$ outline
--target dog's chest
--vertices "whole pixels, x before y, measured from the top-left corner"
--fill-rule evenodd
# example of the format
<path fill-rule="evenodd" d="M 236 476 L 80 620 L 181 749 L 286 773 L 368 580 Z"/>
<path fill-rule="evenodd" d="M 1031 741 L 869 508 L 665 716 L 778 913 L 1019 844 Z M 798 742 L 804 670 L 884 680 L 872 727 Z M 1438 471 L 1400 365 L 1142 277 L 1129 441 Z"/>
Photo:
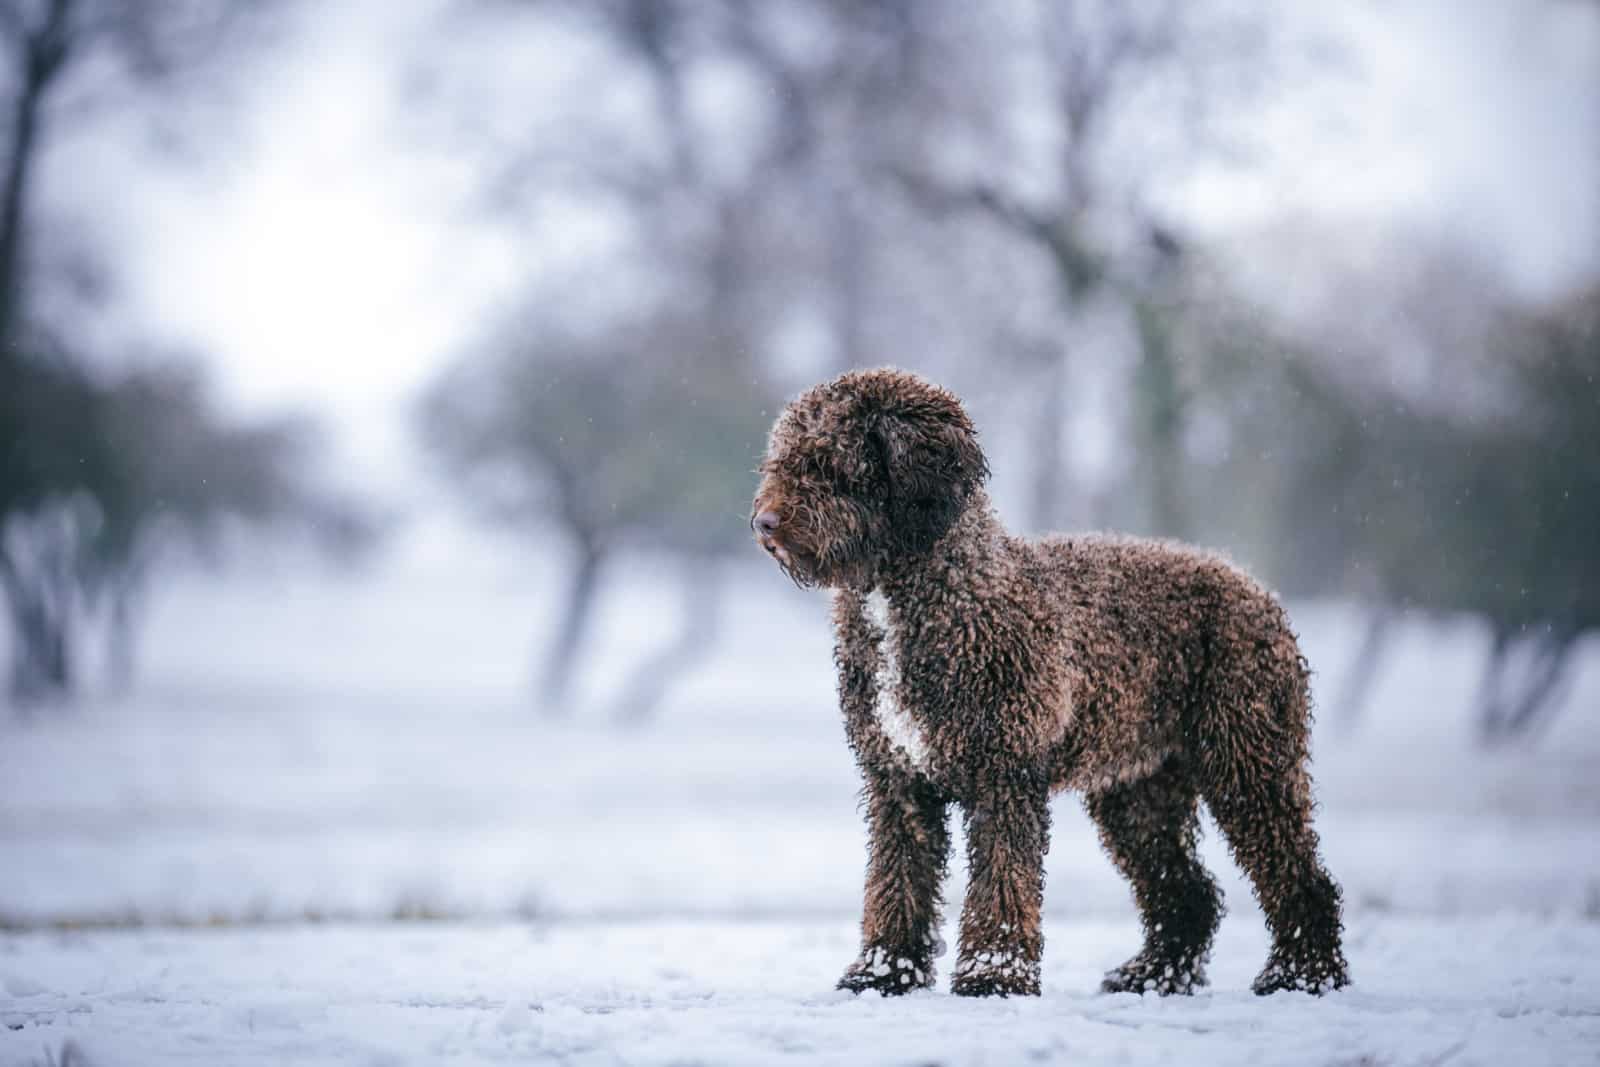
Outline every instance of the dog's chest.
<path fill-rule="evenodd" d="M 885 633 L 874 681 L 873 717 L 881 734 L 913 770 L 925 773 L 929 766 L 930 747 L 923 726 L 903 705 L 901 698 L 903 676 L 901 637 L 892 621 L 887 598 L 881 591 L 875 590 L 867 597 L 866 606 L 869 617 Z"/>

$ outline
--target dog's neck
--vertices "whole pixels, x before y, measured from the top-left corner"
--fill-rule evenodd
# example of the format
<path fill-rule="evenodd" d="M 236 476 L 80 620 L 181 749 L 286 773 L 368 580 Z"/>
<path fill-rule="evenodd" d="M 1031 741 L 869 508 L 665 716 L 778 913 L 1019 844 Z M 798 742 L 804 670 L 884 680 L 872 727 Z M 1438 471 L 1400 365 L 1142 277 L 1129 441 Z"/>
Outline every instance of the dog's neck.
<path fill-rule="evenodd" d="M 891 604 L 903 609 L 916 610 L 915 604 L 929 602 L 930 592 L 942 599 L 954 594 L 978 600 L 987 599 L 1013 571 L 1016 563 L 1006 548 L 1007 536 L 985 492 L 977 490 L 955 522 L 927 551 L 886 561 L 879 569 L 875 591 L 883 593 Z"/>

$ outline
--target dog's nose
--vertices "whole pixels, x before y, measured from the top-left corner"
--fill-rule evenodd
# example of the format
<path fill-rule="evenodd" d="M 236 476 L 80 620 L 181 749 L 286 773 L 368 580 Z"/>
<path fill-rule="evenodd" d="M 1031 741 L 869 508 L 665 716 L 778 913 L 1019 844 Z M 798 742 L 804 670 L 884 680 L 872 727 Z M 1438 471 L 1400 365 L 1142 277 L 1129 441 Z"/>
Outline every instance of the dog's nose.
<path fill-rule="evenodd" d="M 754 520 L 754 526 L 759 533 L 769 536 L 775 533 L 781 522 L 776 512 L 767 509 L 758 514 Z"/>

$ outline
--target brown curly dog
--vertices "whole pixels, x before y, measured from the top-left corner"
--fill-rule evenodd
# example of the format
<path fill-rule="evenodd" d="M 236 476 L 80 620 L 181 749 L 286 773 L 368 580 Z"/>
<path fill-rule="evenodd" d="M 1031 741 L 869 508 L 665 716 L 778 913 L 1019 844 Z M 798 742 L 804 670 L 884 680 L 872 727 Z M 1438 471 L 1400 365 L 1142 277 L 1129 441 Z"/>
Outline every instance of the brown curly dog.
<path fill-rule="evenodd" d="M 1349 981 L 1341 946 L 1341 892 L 1319 859 L 1308 766 L 1308 671 L 1281 605 L 1251 578 L 1218 557 L 1181 545 L 1108 536 L 1019 539 L 1003 530 L 982 487 L 989 470 L 974 427 L 955 396 L 911 374 L 888 369 L 849 373 L 807 391 L 784 410 L 772 431 L 750 522 L 762 547 L 801 585 L 832 587 L 839 694 L 849 740 L 863 775 L 870 842 L 860 957 L 845 972 L 840 988 L 896 994 L 932 985 L 949 844 L 947 804 L 963 807 L 970 873 L 952 989 L 962 995 L 1037 994 L 1040 988 L 1040 913 L 1051 794 L 1069 788 L 1082 792 L 1105 847 L 1131 884 L 1143 920 L 1143 949 L 1104 979 L 1104 991 L 1187 993 L 1206 983 L 1203 969 L 1222 910 L 1218 886 L 1196 857 L 1197 801 L 1203 797 L 1255 887 L 1274 942 L 1253 990 L 1324 992 Z"/>

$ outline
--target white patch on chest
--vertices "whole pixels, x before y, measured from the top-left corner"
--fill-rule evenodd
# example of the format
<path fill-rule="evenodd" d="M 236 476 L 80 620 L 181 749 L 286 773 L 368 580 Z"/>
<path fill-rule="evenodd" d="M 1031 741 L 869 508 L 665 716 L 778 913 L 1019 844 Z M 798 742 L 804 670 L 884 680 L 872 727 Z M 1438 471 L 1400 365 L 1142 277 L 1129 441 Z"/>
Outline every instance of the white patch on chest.
<path fill-rule="evenodd" d="M 929 747 L 921 725 L 902 707 L 898 698 L 902 675 L 899 657 L 899 641 L 891 623 L 887 596 L 875 588 L 866 599 L 867 615 L 885 631 L 875 683 L 874 715 L 880 730 L 890 743 L 901 751 L 914 770 L 925 771 L 928 765 Z"/>

